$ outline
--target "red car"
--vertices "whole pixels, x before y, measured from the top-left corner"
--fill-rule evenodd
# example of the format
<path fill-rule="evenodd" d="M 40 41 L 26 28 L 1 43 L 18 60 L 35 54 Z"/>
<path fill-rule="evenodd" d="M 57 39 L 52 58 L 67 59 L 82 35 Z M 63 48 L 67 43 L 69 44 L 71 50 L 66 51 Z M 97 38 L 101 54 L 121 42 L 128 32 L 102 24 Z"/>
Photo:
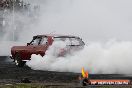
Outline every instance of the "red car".
<path fill-rule="evenodd" d="M 58 52 L 58 56 L 63 56 L 68 53 L 70 53 L 68 52 L 74 49 L 75 50 L 79 50 L 83 48 L 85 44 L 84 43 L 81 38 L 80 38 L 76 36 L 72 36 L 58 35 L 54 35 L 50 34 L 48 35 L 41 35 L 33 36 L 33 37 L 32 41 L 25 46 L 13 46 L 11 49 L 11 56 L 10 56 L 14 61 L 18 67 L 23 67 L 27 60 L 28 61 L 29 61 L 31 57 L 32 54 L 41 54 L 39 55 L 44 56 L 46 51 L 50 45 L 51 46 L 54 43 L 52 42 L 59 41 L 68 41 L 68 43 L 66 45 L 67 49 L 60 49 L 59 54 Z"/>

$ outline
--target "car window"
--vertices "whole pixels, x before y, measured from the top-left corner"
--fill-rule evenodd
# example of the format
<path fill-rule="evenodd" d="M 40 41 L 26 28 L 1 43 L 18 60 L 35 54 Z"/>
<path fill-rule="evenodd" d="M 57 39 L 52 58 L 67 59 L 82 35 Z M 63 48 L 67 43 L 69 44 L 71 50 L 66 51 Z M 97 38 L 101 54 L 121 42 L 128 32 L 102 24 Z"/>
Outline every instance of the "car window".
<path fill-rule="evenodd" d="M 43 45 L 48 43 L 47 37 L 43 37 L 40 44 Z"/>
<path fill-rule="evenodd" d="M 55 41 L 62 41 L 66 43 L 66 45 L 81 45 L 81 39 L 77 38 L 54 38 Z"/>
<path fill-rule="evenodd" d="M 73 38 L 69 39 L 71 40 L 71 45 L 80 45 L 79 39 Z"/>
<path fill-rule="evenodd" d="M 39 45 L 41 38 L 38 38 L 34 39 L 31 43 L 31 45 Z"/>

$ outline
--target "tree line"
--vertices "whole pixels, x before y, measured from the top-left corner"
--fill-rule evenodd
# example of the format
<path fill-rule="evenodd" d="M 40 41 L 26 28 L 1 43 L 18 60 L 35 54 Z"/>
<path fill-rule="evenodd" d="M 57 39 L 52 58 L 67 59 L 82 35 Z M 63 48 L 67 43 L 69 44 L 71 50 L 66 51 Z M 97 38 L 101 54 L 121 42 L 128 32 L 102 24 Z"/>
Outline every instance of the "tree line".
<path fill-rule="evenodd" d="M 0 41 L 2 37 L 2 36 L 7 35 L 9 36 L 9 38 L 15 37 L 14 38 L 10 40 L 18 40 L 15 38 L 18 38 L 19 32 L 20 31 L 24 30 L 25 25 L 26 27 L 26 22 L 30 22 L 31 21 L 37 19 L 36 17 L 38 17 L 39 6 L 32 6 L 28 3 L 26 3 L 22 0 L 0 0 Z M 23 20 L 21 20 L 21 17 L 27 17 Z M 18 16 L 17 12 L 18 12 L 20 16 Z M 12 33 L 8 31 L 12 30 Z M 28 21 L 27 20 L 28 17 Z M 24 21 L 25 20 L 27 21 Z"/>
<path fill-rule="evenodd" d="M 2 10 L 6 9 L 13 10 L 14 9 L 15 10 L 28 9 L 28 7 L 31 5 L 28 3 L 24 3 L 24 1 L 22 0 L 0 0 L 0 9 Z"/>

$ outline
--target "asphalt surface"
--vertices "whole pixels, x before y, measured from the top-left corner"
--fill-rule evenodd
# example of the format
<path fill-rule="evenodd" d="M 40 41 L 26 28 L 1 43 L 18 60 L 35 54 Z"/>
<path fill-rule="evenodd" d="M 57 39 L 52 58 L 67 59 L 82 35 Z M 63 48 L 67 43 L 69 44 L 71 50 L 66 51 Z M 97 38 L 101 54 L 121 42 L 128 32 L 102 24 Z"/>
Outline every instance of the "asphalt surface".
<path fill-rule="evenodd" d="M 26 66 L 25 66 L 22 68 L 16 67 L 13 61 L 12 63 L 12 60 L 8 57 L 4 56 L 0 56 L 0 84 L 7 83 L 21 83 L 23 79 L 27 78 L 29 80 L 33 83 L 71 83 L 75 85 L 80 83 L 79 82 L 78 77 L 82 74 L 78 73 L 65 72 L 61 72 L 45 71 L 33 70 Z M 128 76 L 120 74 L 91 74 L 88 76 L 92 79 L 132 79 L 132 77 L 130 76 Z"/>
<path fill-rule="evenodd" d="M 16 66 L 15 65 L 13 61 L 12 63 L 12 59 L 11 61 L 9 57 L 2 56 L 4 57 L 0 57 L 0 83 L 9 82 L 7 83 L 11 82 L 9 83 L 16 82 L 21 82 L 22 79 L 27 78 L 31 81 L 34 82 L 56 82 L 54 83 L 63 82 L 77 82 L 78 80 L 78 76 L 81 75 L 76 73 L 62 72 L 57 72 L 47 71 L 43 71 L 33 70 L 26 66 L 22 67 L 24 68 L 20 68 Z"/>

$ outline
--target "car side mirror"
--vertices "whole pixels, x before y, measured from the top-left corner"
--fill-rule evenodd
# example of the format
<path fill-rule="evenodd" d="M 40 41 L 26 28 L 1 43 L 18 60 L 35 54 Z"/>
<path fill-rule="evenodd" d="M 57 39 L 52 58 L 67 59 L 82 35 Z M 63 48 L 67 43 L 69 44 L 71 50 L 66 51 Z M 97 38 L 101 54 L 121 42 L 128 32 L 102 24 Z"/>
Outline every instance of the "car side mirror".
<path fill-rule="evenodd" d="M 27 43 L 27 46 L 31 44 L 29 43 Z"/>

